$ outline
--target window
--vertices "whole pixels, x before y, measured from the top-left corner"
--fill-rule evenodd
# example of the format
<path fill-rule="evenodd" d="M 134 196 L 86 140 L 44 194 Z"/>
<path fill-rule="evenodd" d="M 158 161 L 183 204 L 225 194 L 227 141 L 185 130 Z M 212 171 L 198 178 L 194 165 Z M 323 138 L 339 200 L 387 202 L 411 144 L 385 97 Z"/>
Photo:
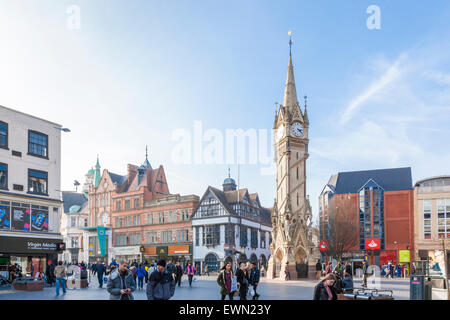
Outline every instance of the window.
<path fill-rule="evenodd" d="M 432 230 L 431 215 L 431 204 L 432 206 L 431 200 L 423 200 L 423 207 L 424 235 L 424 239 L 431 239 Z"/>
<path fill-rule="evenodd" d="M 140 207 L 140 200 L 138 199 L 134 199 L 134 208 L 136 209 Z"/>
<path fill-rule="evenodd" d="M 177 241 L 180 242 L 188 242 L 188 230 L 178 230 L 177 233 Z"/>
<path fill-rule="evenodd" d="M 210 246 L 218 245 L 220 242 L 220 225 L 208 225 L 203 227 L 204 230 L 203 235 L 203 245 Z"/>
<path fill-rule="evenodd" d="M 199 240 L 200 239 L 199 234 L 200 232 L 198 227 L 194 227 L 195 237 L 195 246 L 199 246 L 200 245 Z"/>
<path fill-rule="evenodd" d="M 84 220 L 84 227 L 88 227 L 88 220 L 86 217 Z"/>
<path fill-rule="evenodd" d="M 258 231 L 255 229 L 251 229 L 251 247 L 253 248 L 257 248 L 258 246 Z"/>
<path fill-rule="evenodd" d="M 117 200 L 116 203 L 116 211 L 121 211 L 122 210 L 121 207 L 121 200 Z"/>
<path fill-rule="evenodd" d="M 169 223 L 174 222 L 178 221 L 177 220 L 177 215 L 175 211 L 170 211 L 168 215 L 168 221 Z"/>
<path fill-rule="evenodd" d="M 225 244 L 231 245 L 235 245 L 235 225 L 231 224 L 227 224 L 226 226 L 225 224 Z"/>
<path fill-rule="evenodd" d="M 240 246 L 247 246 L 248 243 L 248 239 L 247 228 L 242 226 L 240 228 Z"/>
<path fill-rule="evenodd" d="M 146 235 L 147 239 L 147 243 L 152 244 L 158 243 L 158 232 L 147 232 Z"/>
<path fill-rule="evenodd" d="M 0 148 L 4 148 L 7 149 L 8 147 L 8 124 L 4 122 L 0 121 Z"/>
<path fill-rule="evenodd" d="M 42 133 L 37 132 L 35 131 L 29 130 L 28 133 L 29 133 L 28 138 L 29 136 L 28 143 L 28 154 L 31 155 L 40 157 L 44 158 L 48 158 L 48 136 Z"/>
<path fill-rule="evenodd" d="M 125 234 L 116 234 L 116 246 L 126 246 L 127 244 L 127 235 Z"/>
<path fill-rule="evenodd" d="M 76 218 L 75 217 L 71 217 L 71 227 L 76 227 L 77 226 L 76 222 Z"/>
<path fill-rule="evenodd" d="M 159 212 L 158 215 L 158 223 L 160 224 L 164 224 L 165 222 L 164 212 Z"/>
<path fill-rule="evenodd" d="M 0 189 L 4 189 L 7 190 L 8 188 L 8 165 L 4 163 L 0 163 Z"/>
<path fill-rule="evenodd" d="M 135 226 L 139 226 L 140 224 L 140 217 L 139 215 L 135 215 L 134 217 L 133 215 L 133 225 Z"/>
<path fill-rule="evenodd" d="M 48 176 L 47 172 L 29 169 L 28 172 L 28 192 L 31 193 L 36 194 L 47 195 L 48 189 L 47 191 Z"/>
<path fill-rule="evenodd" d="M 438 199 L 437 202 L 438 225 L 438 238 L 441 239 L 450 238 L 450 199 Z"/>
<path fill-rule="evenodd" d="M 78 238 L 76 237 L 72 238 L 71 239 L 71 248 L 78 248 Z"/>
<path fill-rule="evenodd" d="M 261 243 L 260 247 L 263 248 L 267 248 L 265 247 L 266 239 L 266 233 L 264 232 L 260 232 L 260 243 Z"/>
<path fill-rule="evenodd" d="M 130 200 L 125 200 L 125 210 L 129 210 L 130 208 Z"/>
<path fill-rule="evenodd" d="M 162 242 L 165 243 L 171 243 L 172 241 L 172 231 L 163 231 L 162 234 Z"/>
<path fill-rule="evenodd" d="M 130 239 L 129 244 L 132 245 L 136 245 L 140 244 L 140 233 L 132 233 L 131 235 L 130 233 L 129 241 Z"/>

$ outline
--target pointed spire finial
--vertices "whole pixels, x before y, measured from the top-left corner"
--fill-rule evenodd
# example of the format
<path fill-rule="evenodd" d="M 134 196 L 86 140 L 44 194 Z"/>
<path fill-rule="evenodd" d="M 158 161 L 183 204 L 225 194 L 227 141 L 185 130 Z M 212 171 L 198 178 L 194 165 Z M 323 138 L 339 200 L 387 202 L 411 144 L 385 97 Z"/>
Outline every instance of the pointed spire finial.
<path fill-rule="evenodd" d="M 290 50 L 290 54 L 291 56 L 292 42 L 293 44 L 292 37 L 292 30 L 290 30 L 289 29 L 288 34 L 290 37 L 289 44 Z"/>
<path fill-rule="evenodd" d="M 146 145 L 146 157 L 143 165 L 148 167 L 152 167 L 151 166 L 148 160 L 148 145 Z"/>
<path fill-rule="evenodd" d="M 305 108 L 306 110 L 307 102 L 307 95 L 304 96 L 304 102 Z"/>
<path fill-rule="evenodd" d="M 228 168 L 228 177 L 231 178 L 230 171 L 230 165 Z"/>

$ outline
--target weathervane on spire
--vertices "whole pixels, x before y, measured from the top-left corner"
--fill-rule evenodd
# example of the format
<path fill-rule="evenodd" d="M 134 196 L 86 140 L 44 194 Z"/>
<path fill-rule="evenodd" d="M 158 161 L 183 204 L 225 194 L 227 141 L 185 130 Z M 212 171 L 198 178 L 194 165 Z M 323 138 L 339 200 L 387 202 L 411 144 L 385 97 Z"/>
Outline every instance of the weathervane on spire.
<path fill-rule="evenodd" d="M 306 95 L 304 96 L 305 108 L 307 105 L 307 96 Z"/>
<path fill-rule="evenodd" d="M 228 174 L 229 178 L 231 178 L 230 171 L 230 167 L 228 167 Z"/>
<path fill-rule="evenodd" d="M 146 145 L 146 158 L 148 161 L 148 145 Z"/>
<path fill-rule="evenodd" d="M 293 41 L 292 40 L 292 30 L 290 30 L 289 29 L 288 34 L 290 37 L 289 43 L 290 51 L 290 56 L 291 54 L 291 50 Z"/>

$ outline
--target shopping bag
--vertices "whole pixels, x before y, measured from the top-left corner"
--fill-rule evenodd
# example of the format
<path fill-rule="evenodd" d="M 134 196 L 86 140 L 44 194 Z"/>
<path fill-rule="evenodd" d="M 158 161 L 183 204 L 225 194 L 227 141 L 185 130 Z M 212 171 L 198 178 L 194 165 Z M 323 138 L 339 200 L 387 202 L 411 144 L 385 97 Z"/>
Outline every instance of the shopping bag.
<path fill-rule="evenodd" d="M 235 275 L 232 279 L 231 288 L 232 293 L 234 291 L 238 292 L 236 291 L 238 291 L 237 282 L 237 277 Z"/>
<path fill-rule="evenodd" d="M 248 292 L 251 297 L 253 297 L 255 294 L 254 288 L 251 286 L 248 291 L 250 292 Z"/>
<path fill-rule="evenodd" d="M 105 276 L 103 279 L 103 282 L 106 283 L 108 282 L 108 277 Z"/>
<path fill-rule="evenodd" d="M 197 282 L 198 281 L 197 276 L 194 276 L 193 279 L 194 282 Z"/>

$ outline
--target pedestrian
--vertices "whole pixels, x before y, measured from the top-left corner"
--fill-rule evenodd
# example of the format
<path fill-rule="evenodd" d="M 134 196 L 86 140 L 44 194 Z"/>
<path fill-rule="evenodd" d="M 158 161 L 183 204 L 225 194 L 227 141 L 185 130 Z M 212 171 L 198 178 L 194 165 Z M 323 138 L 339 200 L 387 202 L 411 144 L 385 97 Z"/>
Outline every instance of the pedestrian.
<path fill-rule="evenodd" d="M 131 272 L 136 283 L 137 281 L 137 276 L 136 272 L 137 268 L 134 264 L 133 266 L 134 263 L 134 261 L 130 269 Z"/>
<path fill-rule="evenodd" d="M 319 258 L 316 264 L 316 279 L 319 280 L 320 280 L 322 273 L 322 264 L 320 259 Z"/>
<path fill-rule="evenodd" d="M 172 262 L 173 261 L 169 260 L 166 266 L 166 269 L 169 274 L 173 276 L 174 275 L 175 267 L 172 263 Z"/>
<path fill-rule="evenodd" d="M 290 275 L 289 266 L 289 262 L 287 261 L 285 265 L 285 280 L 290 280 Z"/>
<path fill-rule="evenodd" d="M 146 270 L 145 275 L 145 282 L 147 285 L 148 281 L 149 272 L 149 266 L 147 262 L 148 261 L 145 261 L 144 266 L 145 272 Z"/>
<path fill-rule="evenodd" d="M 246 298 L 249 280 L 247 276 L 246 270 L 246 266 L 245 262 L 240 264 L 240 269 L 236 271 L 237 282 L 239 286 L 239 290 L 240 300 L 247 300 Z"/>
<path fill-rule="evenodd" d="M 229 296 L 229 300 L 233 300 L 234 292 L 232 289 L 232 284 L 234 275 L 232 269 L 232 264 L 229 262 L 224 265 L 220 271 L 217 280 L 218 285 L 219 284 L 220 288 L 221 300 L 225 300 L 226 296 Z"/>
<path fill-rule="evenodd" d="M 393 280 L 394 278 L 394 270 L 395 268 L 393 263 L 391 260 L 389 267 L 389 275 L 390 275 Z"/>
<path fill-rule="evenodd" d="M 253 300 L 254 300 L 258 299 L 260 295 L 256 292 L 256 290 L 260 280 L 260 272 L 255 261 L 251 263 L 250 276 L 250 280 L 249 282 L 250 284 L 253 288 Z"/>
<path fill-rule="evenodd" d="M 96 270 L 97 277 L 99 284 L 99 288 L 102 288 L 103 286 L 103 279 L 104 275 L 106 272 L 106 268 L 104 264 L 102 262 L 98 261 L 97 263 Z"/>
<path fill-rule="evenodd" d="M 344 276 L 345 278 L 345 273 L 347 273 L 351 275 L 352 277 L 353 275 L 353 270 L 352 266 L 350 262 L 347 262 L 344 268 Z"/>
<path fill-rule="evenodd" d="M 95 276 L 97 271 L 97 264 L 95 263 L 93 263 L 91 267 L 91 272 L 93 276 Z"/>
<path fill-rule="evenodd" d="M 206 273 L 209 277 L 209 272 L 208 265 L 205 265 L 204 271 L 204 275 L 206 275 Z"/>
<path fill-rule="evenodd" d="M 335 267 L 333 271 L 337 273 L 342 279 L 343 276 L 343 266 L 342 261 L 339 261 Z"/>
<path fill-rule="evenodd" d="M 201 276 L 200 271 L 200 269 L 198 265 L 196 265 L 195 268 L 195 273 L 199 275 L 197 276 Z"/>
<path fill-rule="evenodd" d="M 326 265 L 325 273 L 326 275 L 332 273 L 332 261 L 329 261 L 327 267 Z"/>
<path fill-rule="evenodd" d="M 176 263 L 174 274 L 175 272 L 175 282 L 180 288 L 181 282 L 181 281 L 183 273 L 183 269 L 179 262 Z"/>
<path fill-rule="evenodd" d="M 146 274 L 146 271 L 142 264 L 140 264 L 136 270 L 135 272 L 137 276 L 138 282 L 138 286 L 139 290 L 142 290 L 143 288 L 144 279 Z"/>
<path fill-rule="evenodd" d="M 367 287 L 368 268 L 367 261 L 365 260 L 363 260 L 362 275 L 363 275 L 362 282 L 362 287 Z"/>
<path fill-rule="evenodd" d="M 332 274 L 332 273 L 328 273 L 315 287 L 313 300 L 337 300 L 337 293 L 335 292 L 334 285 L 336 281 L 335 275 Z"/>
<path fill-rule="evenodd" d="M 189 285 L 190 287 L 192 286 L 192 282 L 193 278 L 196 273 L 196 271 L 193 266 L 192 267 L 190 260 L 186 268 L 186 272 L 188 276 Z"/>
<path fill-rule="evenodd" d="M 110 294 L 110 300 L 134 300 L 134 297 L 132 293 L 136 288 L 136 284 L 133 277 L 131 273 L 128 269 L 128 264 L 124 259 L 118 265 L 111 273 L 108 279 L 107 284 L 107 290 Z"/>
<path fill-rule="evenodd" d="M 148 300 L 168 300 L 174 295 L 175 289 L 175 281 L 171 275 L 165 270 L 166 264 L 165 260 L 160 260 L 157 264 L 157 270 L 150 274 L 146 292 Z"/>
<path fill-rule="evenodd" d="M 353 293 L 353 280 L 351 274 L 350 274 L 346 272 L 344 274 L 344 278 L 342 282 L 343 282 L 343 293 Z"/>
<path fill-rule="evenodd" d="M 55 269 L 54 271 L 54 275 L 56 279 L 56 293 L 57 297 L 59 295 L 60 287 L 61 286 L 62 286 L 63 294 L 65 294 L 66 293 L 65 278 L 67 274 L 66 268 L 63 266 L 63 262 L 62 261 L 58 261 L 58 265 Z"/>

